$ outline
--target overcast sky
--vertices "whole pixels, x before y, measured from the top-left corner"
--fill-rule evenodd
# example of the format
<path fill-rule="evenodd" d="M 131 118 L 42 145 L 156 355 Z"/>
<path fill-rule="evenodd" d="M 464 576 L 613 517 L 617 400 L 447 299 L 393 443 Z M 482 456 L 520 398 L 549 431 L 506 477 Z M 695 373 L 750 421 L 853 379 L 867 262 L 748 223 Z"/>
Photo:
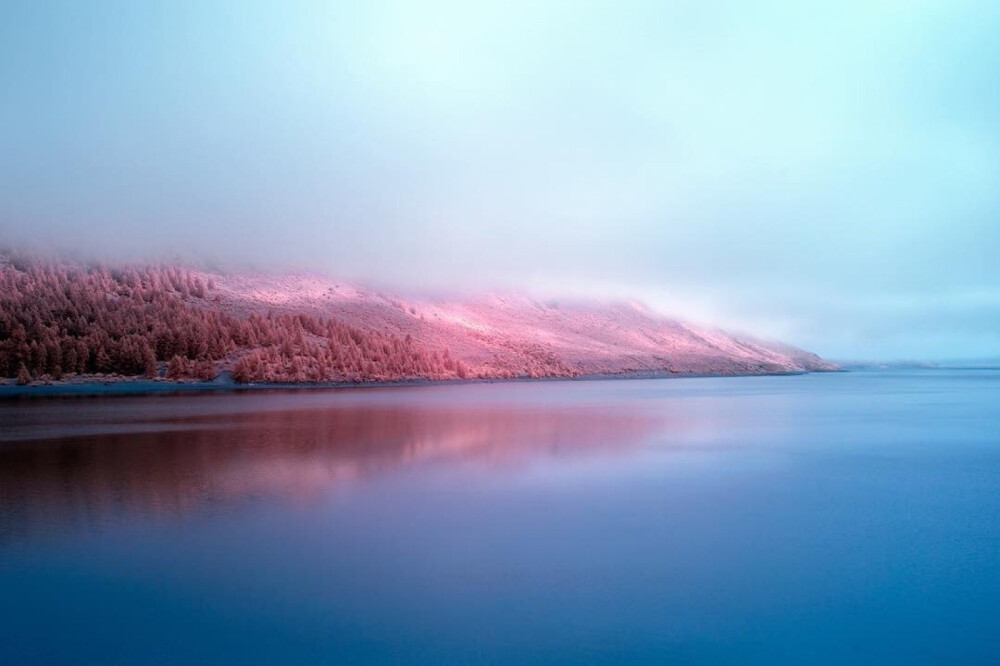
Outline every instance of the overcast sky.
<path fill-rule="evenodd" d="M 75 248 L 129 258 L 168 254 L 263 267 L 299 267 L 404 288 L 521 288 L 543 295 L 634 297 L 666 312 L 778 337 L 834 358 L 954 358 L 1000 355 L 1000 2 L 930 2 L 565 2 L 378 2 L 59 2 L 6 0 L 0 11 L 0 243 Z"/>

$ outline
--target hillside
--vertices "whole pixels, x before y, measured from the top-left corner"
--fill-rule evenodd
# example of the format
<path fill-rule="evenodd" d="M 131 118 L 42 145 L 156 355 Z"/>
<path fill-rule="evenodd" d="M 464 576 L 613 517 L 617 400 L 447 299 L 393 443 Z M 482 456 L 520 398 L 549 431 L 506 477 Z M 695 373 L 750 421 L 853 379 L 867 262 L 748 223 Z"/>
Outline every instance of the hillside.
<path fill-rule="evenodd" d="M 210 379 L 227 369 L 238 382 L 355 382 L 651 374 L 748 374 L 830 370 L 836 367 L 803 350 L 680 323 L 633 304 L 543 303 L 518 295 L 492 295 L 462 300 L 400 298 L 313 275 L 223 275 L 168 266 L 101 266 L 7 256 L 0 258 L 0 375 L 25 383 L 38 380 L 60 380 L 73 376 L 106 375 Z"/>

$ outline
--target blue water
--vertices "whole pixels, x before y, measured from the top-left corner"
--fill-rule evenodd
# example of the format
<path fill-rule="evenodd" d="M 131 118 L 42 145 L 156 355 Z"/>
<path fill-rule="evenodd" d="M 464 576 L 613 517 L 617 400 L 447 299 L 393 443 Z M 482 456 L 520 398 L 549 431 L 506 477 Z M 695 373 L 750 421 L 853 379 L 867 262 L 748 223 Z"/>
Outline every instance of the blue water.
<path fill-rule="evenodd" d="M 993 370 L 924 370 L 773 377 L 522 383 L 338 391 L 28 400 L 0 402 L 0 661 L 4 663 L 528 664 L 533 663 L 1000 664 L 1000 372 Z"/>

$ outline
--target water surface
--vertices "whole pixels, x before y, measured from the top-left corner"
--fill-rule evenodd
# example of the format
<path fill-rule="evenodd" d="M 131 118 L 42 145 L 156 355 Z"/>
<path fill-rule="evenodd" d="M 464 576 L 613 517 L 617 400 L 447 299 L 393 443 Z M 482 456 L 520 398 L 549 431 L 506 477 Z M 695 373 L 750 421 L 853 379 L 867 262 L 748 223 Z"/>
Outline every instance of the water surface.
<path fill-rule="evenodd" d="M 0 401 L 0 663 L 499 663 L 998 663 L 1000 657 L 1000 371 L 933 370 L 770 377 L 523 383 L 330 391 Z"/>

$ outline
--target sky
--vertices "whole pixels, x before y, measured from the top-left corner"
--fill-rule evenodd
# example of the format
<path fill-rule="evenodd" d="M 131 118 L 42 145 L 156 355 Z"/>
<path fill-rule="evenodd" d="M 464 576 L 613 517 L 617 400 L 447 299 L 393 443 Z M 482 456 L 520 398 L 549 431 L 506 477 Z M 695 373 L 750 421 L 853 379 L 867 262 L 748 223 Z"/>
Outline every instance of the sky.
<path fill-rule="evenodd" d="M 5 0 L 0 15 L 0 244 L 132 259 L 179 256 L 222 266 L 314 270 L 404 290 L 521 289 L 537 295 L 641 300 L 664 313 L 779 338 L 838 359 L 946 359 L 1000 357 L 1000 39 L 1000 2 L 921 2 L 571 1 L 274 2 Z"/>

